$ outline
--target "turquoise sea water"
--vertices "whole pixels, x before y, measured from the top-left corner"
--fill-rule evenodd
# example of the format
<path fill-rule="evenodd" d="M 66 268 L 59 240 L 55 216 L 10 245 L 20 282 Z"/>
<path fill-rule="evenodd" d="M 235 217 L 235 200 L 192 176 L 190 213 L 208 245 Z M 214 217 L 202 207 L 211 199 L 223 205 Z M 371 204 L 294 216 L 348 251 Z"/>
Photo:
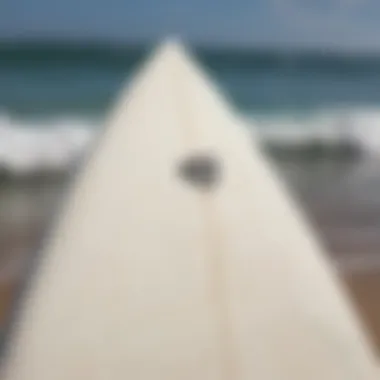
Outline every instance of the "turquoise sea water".
<path fill-rule="evenodd" d="M 212 73 L 231 96 L 238 108 L 246 112 L 286 112 L 309 111 L 329 108 L 377 106 L 380 102 L 380 57 L 347 56 L 320 52 L 294 52 L 213 50 L 197 49 L 196 52 L 199 59 Z M 9 45 L 0 45 L 0 108 L 12 114 L 35 114 L 60 113 L 83 114 L 101 112 L 106 109 L 117 91 L 136 67 L 148 54 L 149 48 L 108 47 L 104 46 L 36 45 Z"/>

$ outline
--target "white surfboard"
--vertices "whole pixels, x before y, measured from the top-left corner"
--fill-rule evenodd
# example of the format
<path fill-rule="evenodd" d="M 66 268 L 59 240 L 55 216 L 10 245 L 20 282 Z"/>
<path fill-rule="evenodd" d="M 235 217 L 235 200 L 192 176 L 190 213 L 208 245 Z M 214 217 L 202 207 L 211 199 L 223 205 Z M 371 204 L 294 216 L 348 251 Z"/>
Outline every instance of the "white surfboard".
<path fill-rule="evenodd" d="M 160 47 L 135 78 L 125 95 L 121 96 L 105 131 L 73 189 L 73 193 L 58 228 L 49 240 L 23 303 L 15 330 L 11 337 L 4 365 L 4 380 L 107 380 L 111 379 L 156 380 L 178 379 L 185 380 L 369 380 L 377 377 L 377 367 L 372 347 L 361 324 L 322 249 L 279 183 L 248 132 L 216 88 L 179 44 L 169 42 Z"/>

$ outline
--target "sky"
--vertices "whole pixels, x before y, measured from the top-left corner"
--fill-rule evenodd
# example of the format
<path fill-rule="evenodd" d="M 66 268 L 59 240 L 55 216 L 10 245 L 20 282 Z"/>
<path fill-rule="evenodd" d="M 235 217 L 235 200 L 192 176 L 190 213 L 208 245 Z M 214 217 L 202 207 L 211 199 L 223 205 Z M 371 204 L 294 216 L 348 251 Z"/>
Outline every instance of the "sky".
<path fill-rule="evenodd" d="M 0 38 L 51 38 L 84 40 L 97 39 L 126 42 L 156 40 L 168 35 L 175 35 L 194 43 L 203 44 L 244 46 L 317 47 L 339 49 L 380 51 L 380 0 L 375 0 L 0 0 Z"/>

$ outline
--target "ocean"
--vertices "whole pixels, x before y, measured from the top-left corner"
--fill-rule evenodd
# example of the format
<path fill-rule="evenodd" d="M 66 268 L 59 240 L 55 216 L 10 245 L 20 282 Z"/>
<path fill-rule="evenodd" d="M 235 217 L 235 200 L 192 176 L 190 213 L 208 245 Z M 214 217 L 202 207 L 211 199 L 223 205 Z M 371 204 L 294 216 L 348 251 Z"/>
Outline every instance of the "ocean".
<path fill-rule="evenodd" d="M 306 152 L 319 147 L 319 153 L 326 153 L 326 147 L 342 148 L 340 143 L 350 141 L 351 150 L 375 153 L 380 149 L 380 57 L 366 57 L 318 52 L 286 52 L 258 50 L 241 50 L 195 49 L 198 58 L 226 92 L 238 111 L 247 119 L 250 127 L 259 137 L 279 148 L 307 147 Z M 67 165 L 79 150 L 83 149 L 102 122 L 112 102 L 150 50 L 146 47 L 132 47 L 56 44 L 9 44 L 0 45 L 0 167 L 10 173 L 26 173 L 48 167 L 57 168 Z"/>
<path fill-rule="evenodd" d="M 334 261 L 341 268 L 354 297 L 359 303 L 380 347 L 380 308 L 376 306 L 380 287 L 380 142 L 380 56 L 359 56 L 319 51 L 228 50 L 197 48 L 195 52 L 199 60 L 222 87 L 254 136 L 259 139 L 292 193 L 298 199 Z M 0 333 L 14 286 L 19 280 L 27 257 L 43 236 L 65 193 L 66 173 L 85 151 L 102 125 L 107 113 L 121 88 L 128 83 L 133 73 L 149 52 L 149 47 L 64 44 L 7 44 L 0 44 Z"/>

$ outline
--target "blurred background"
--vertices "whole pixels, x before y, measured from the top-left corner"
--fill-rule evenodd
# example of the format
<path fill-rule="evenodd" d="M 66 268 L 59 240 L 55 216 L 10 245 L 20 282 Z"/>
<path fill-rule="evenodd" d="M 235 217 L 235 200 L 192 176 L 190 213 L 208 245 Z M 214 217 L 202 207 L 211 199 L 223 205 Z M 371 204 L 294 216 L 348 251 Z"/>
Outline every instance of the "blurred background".
<path fill-rule="evenodd" d="M 69 169 L 76 164 L 100 129 L 108 110 L 121 88 L 154 45 L 169 34 L 179 36 L 193 48 L 199 59 L 221 84 L 255 136 L 259 138 L 266 153 L 273 159 L 280 174 L 298 199 L 323 240 L 375 341 L 380 345 L 380 42 L 380 3 L 376 0 L 216 0 L 145 0 L 133 1 L 111 0 L 54 1 L 50 0 L 1 0 L 0 5 L 0 329 L 3 324 L 15 286 L 19 281 L 28 256 L 33 253 L 67 191 Z"/>

